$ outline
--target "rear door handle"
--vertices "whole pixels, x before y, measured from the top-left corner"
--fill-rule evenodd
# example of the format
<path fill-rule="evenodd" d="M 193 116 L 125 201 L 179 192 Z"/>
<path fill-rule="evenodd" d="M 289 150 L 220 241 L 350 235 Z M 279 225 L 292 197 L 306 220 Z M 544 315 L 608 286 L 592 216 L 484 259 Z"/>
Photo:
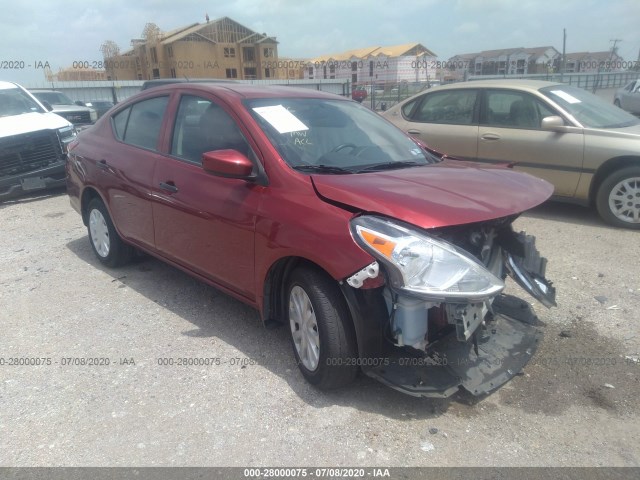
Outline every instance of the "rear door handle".
<path fill-rule="evenodd" d="M 96 166 L 100 169 L 105 170 L 109 170 L 109 166 L 106 161 L 106 160 L 103 159 L 96 163 Z"/>
<path fill-rule="evenodd" d="M 499 135 L 491 133 L 486 133 L 481 136 L 481 139 L 486 140 L 499 140 L 501 137 Z"/>
<path fill-rule="evenodd" d="M 421 131 L 413 129 L 411 129 L 407 131 L 408 134 L 413 135 L 420 135 L 421 133 Z"/>
<path fill-rule="evenodd" d="M 159 186 L 164 190 L 165 190 L 171 193 L 177 193 L 178 189 L 173 182 L 160 182 Z"/>

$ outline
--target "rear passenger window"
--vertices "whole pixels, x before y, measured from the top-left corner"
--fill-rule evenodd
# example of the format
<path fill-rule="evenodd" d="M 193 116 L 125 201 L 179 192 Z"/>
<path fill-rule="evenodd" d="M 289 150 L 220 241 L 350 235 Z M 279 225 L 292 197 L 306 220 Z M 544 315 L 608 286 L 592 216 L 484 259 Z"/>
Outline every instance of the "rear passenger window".
<path fill-rule="evenodd" d="M 135 104 L 114 116 L 113 121 L 113 125 L 117 138 L 129 144 L 149 149 L 156 149 L 163 117 L 168 103 L 168 96 L 163 96 L 142 101 Z"/>
<path fill-rule="evenodd" d="M 477 90 L 452 90 L 450 91 L 436 92 L 426 95 L 422 103 L 414 112 L 412 120 L 418 122 L 448 124 L 469 125 L 473 124 L 474 109 L 477 96 Z"/>

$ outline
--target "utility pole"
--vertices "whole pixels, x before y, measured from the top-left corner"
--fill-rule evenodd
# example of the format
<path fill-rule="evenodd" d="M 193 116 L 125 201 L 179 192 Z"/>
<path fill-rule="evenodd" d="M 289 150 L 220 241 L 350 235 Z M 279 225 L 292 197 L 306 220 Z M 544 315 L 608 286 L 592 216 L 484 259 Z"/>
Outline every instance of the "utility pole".
<path fill-rule="evenodd" d="M 613 42 L 613 46 L 612 46 L 610 55 L 609 60 L 609 71 L 611 68 L 611 66 L 614 54 L 617 54 L 617 47 L 616 49 L 617 43 L 622 41 L 622 39 L 611 39 L 610 42 Z"/>
<path fill-rule="evenodd" d="M 563 76 L 565 72 L 566 68 L 566 28 L 563 28 L 563 50 L 562 55 L 561 70 L 561 74 L 560 81 L 562 84 L 563 80 Z"/>

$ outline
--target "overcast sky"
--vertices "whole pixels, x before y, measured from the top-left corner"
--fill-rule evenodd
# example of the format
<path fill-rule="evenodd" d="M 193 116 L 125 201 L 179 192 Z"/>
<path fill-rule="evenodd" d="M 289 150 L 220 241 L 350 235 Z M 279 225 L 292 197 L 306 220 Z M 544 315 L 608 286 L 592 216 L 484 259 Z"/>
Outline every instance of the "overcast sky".
<path fill-rule="evenodd" d="M 37 62 L 49 62 L 53 71 L 71 66 L 74 61 L 101 61 L 100 45 L 106 40 L 114 40 L 123 51 L 129 49 L 131 38 L 139 38 L 147 21 L 156 23 L 164 32 L 192 23 L 205 21 L 205 12 L 213 19 L 227 16 L 255 31 L 277 37 L 280 57 L 311 57 L 374 45 L 389 45 L 418 42 L 435 52 L 442 61 L 456 54 L 496 48 L 550 46 L 562 50 L 562 29 L 567 28 L 567 52 L 610 50 L 613 39 L 618 39 L 619 53 L 626 60 L 637 60 L 640 47 L 640 0 L 411 0 L 380 1 L 368 0 L 233 0 L 217 1 L 189 0 L 68 0 L 64 2 L 31 0 L 23 2 L 4 2 L 0 19 L 0 61 L 24 61 L 24 70 L 1 69 L 0 79 L 30 83 L 44 80 L 43 72 L 34 68 Z"/>

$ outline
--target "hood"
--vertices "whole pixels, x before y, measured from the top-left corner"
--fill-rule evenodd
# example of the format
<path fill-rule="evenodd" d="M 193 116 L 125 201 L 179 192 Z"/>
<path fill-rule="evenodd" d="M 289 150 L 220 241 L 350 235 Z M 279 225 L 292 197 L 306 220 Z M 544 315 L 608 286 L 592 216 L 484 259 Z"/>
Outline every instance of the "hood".
<path fill-rule="evenodd" d="M 54 112 L 91 112 L 93 109 L 85 106 L 81 106 L 73 104 L 69 105 L 64 104 L 53 104 L 52 107 Z"/>
<path fill-rule="evenodd" d="M 50 112 L 46 113 L 32 112 L 19 115 L 0 117 L 0 137 L 4 137 L 43 130 L 54 130 L 66 127 L 72 127 L 72 124 L 65 119 L 56 114 Z"/>
<path fill-rule="evenodd" d="M 346 175 L 313 175 L 312 180 L 319 195 L 326 200 L 343 204 L 370 213 L 377 213 L 404 221 L 425 229 L 484 221 L 519 213 L 538 205 L 548 199 L 553 192 L 553 186 L 544 180 L 500 166 L 488 166 L 453 160 L 445 160 L 437 164 L 388 171 Z"/>

